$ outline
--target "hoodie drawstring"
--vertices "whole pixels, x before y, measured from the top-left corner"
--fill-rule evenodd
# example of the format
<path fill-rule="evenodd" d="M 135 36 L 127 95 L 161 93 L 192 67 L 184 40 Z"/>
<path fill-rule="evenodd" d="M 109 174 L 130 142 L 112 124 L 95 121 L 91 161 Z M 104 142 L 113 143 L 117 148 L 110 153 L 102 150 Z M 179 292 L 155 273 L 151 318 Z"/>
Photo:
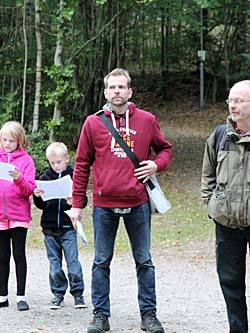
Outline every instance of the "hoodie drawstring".
<path fill-rule="evenodd" d="M 125 112 L 125 121 L 126 135 L 129 136 L 129 110 L 128 108 Z M 117 130 L 116 122 L 114 113 L 112 111 L 111 115 L 112 123 L 114 128 Z M 116 142 L 114 137 L 112 135 L 111 144 L 111 148 L 114 149 L 115 145 Z"/>
<path fill-rule="evenodd" d="M 113 127 L 117 130 L 115 117 L 113 111 L 111 114 L 112 124 L 113 122 Z M 115 139 L 112 135 L 111 144 L 111 148 L 114 149 L 115 145 Z"/>
<path fill-rule="evenodd" d="M 126 128 L 126 135 L 129 136 L 129 109 L 127 109 L 125 113 Z"/>

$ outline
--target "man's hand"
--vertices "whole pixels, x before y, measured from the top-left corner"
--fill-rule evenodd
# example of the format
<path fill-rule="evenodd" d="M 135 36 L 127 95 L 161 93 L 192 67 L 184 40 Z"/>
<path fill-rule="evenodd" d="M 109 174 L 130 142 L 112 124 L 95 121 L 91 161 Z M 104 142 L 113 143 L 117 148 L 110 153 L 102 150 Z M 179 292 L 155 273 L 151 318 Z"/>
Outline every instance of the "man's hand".
<path fill-rule="evenodd" d="M 66 197 L 65 199 L 68 205 L 72 205 L 72 197 Z"/>
<path fill-rule="evenodd" d="M 143 179 L 143 183 L 145 183 L 150 177 L 151 176 L 157 172 L 158 167 L 156 163 L 154 161 L 150 160 L 147 160 L 140 162 L 141 167 L 135 169 L 134 174 L 139 180 Z"/>
<path fill-rule="evenodd" d="M 72 207 L 70 211 L 70 218 L 71 218 L 74 229 L 77 229 L 77 221 L 80 221 L 82 216 L 82 209 L 80 208 Z"/>

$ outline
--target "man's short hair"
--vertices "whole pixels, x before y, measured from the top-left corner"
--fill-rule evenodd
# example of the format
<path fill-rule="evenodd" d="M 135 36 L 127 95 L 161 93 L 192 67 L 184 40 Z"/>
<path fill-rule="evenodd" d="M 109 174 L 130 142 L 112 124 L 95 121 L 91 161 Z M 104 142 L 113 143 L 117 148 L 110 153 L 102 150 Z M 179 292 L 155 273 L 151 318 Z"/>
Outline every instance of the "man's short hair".
<path fill-rule="evenodd" d="M 127 84 L 129 89 L 131 86 L 131 78 L 127 70 L 126 70 L 122 68 L 117 68 L 113 70 L 104 77 L 104 85 L 106 89 L 108 85 L 108 80 L 110 76 L 125 76 L 127 79 Z"/>
<path fill-rule="evenodd" d="M 48 146 L 46 150 L 46 154 L 47 158 L 52 155 L 59 155 L 66 156 L 68 155 L 68 151 L 67 147 L 64 143 L 60 142 L 53 142 Z"/>

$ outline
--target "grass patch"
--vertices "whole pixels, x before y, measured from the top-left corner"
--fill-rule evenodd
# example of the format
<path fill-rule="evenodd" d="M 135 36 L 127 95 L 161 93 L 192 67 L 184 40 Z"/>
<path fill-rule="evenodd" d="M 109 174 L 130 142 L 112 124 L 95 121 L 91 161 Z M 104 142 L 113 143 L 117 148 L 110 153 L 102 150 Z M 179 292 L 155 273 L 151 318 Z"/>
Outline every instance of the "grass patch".
<path fill-rule="evenodd" d="M 160 248 L 178 246 L 183 246 L 187 243 L 204 239 L 213 234 L 214 230 L 213 224 L 207 217 L 205 209 L 196 192 L 186 191 L 185 192 L 174 189 L 168 189 L 168 198 L 172 204 L 172 208 L 166 215 L 156 215 L 152 216 L 152 226 L 151 243 L 153 248 Z M 27 246 L 31 248 L 44 248 L 43 237 L 40 225 L 40 211 L 33 206 L 32 211 L 33 220 L 28 235 Z M 92 211 L 92 207 L 88 207 L 84 209 L 83 226 L 89 241 L 89 246 L 84 246 L 79 239 L 79 246 L 80 250 L 89 251 L 93 251 Z M 129 241 L 126 232 L 123 221 L 121 218 L 115 245 L 115 252 L 124 252 L 130 249 Z"/>
<path fill-rule="evenodd" d="M 163 215 L 153 216 L 152 223 L 152 247 L 181 246 L 187 243 L 204 239 L 213 234 L 214 230 L 214 226 L 210 219 L 208 220 L 205 208 L 203 204 L 196 193 L 189 191 L 168 190 L 168 198 L 172 205 L 172 209 L 167 214 Z"/>

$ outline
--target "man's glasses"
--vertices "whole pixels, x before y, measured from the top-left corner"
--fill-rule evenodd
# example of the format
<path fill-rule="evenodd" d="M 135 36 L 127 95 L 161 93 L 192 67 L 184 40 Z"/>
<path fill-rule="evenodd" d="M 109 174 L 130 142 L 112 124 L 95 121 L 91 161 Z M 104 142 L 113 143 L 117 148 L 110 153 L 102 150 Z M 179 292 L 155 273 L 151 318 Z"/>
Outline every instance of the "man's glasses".
<path fill-rule="evenodd" d="M 235 105 L 239 105 L 246 102 L 250 102 L 250 100 L 246 100 L 236 99 L 227 99 L 226 102 L 228 105 L 234 103 Z"/>

